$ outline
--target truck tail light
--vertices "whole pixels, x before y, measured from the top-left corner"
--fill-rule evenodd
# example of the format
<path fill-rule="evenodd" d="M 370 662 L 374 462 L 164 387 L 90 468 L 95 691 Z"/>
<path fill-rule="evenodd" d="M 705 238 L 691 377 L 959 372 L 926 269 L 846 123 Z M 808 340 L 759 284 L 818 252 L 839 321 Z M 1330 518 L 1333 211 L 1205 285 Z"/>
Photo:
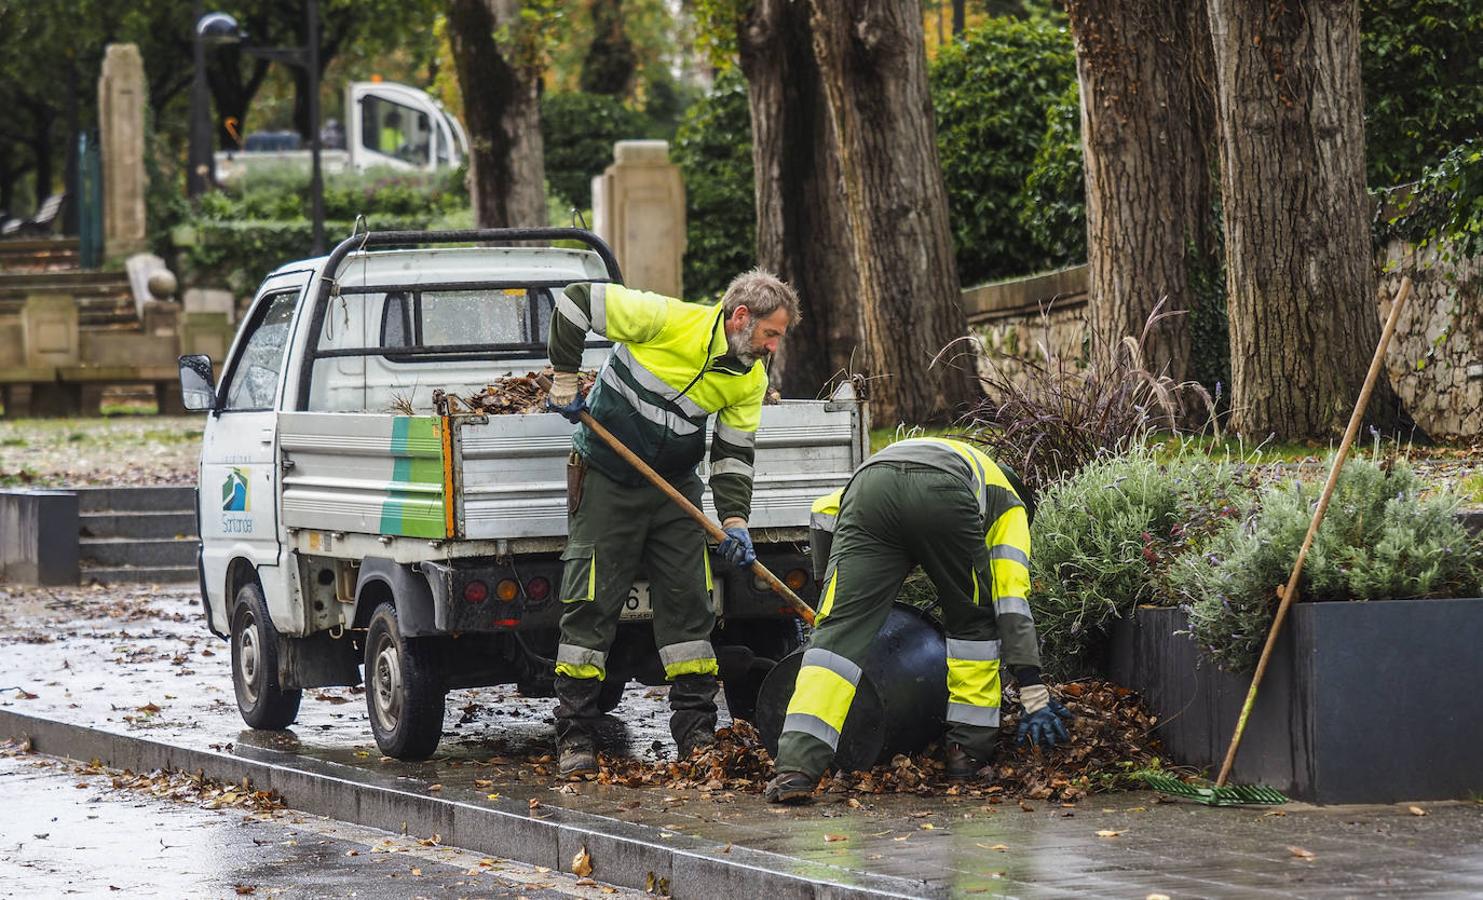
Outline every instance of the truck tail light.
<path fill-rule="evenodd" d="M 520 586 L 518 582 L 512 579 L 504 579 L 499 581 L 496 587 L 496 595 L 499 600 L 503 602 L 510 602 L 516 599 L 520 593 Z"/>
<path fill-rule="evenodd" d="M 544 577 L 535 577 L 528 581 L 525 586 L 528 599 L 538 602 L 546 600 L 550 593 L 551 583 Z"/>
<path fill-rule="evenodd" d="M 473 580 L 468 582 L 465 586 L 463 594 L 466 601 L 470 603 L 476 604 L 484 602 L 488 596 L 488 588 L 485 582 L 478 580 Z"/>

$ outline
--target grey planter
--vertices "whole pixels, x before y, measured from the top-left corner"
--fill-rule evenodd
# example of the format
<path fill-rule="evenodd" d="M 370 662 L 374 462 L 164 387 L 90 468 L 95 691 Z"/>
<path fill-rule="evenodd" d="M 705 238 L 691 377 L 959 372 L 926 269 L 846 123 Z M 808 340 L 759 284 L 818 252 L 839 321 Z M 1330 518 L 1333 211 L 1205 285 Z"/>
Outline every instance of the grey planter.
<path fill-rule="evenodd" d="M 1233 772 L 1234 782 L 1266 784 L 1295 798 L 1318 803 L 1376 803 L 1463 798 L 1483 793 L 1483 599 L 1429 599 L 1356 603 L 1299 603 L 1292 609 L 1259 692 Z M 1159 717 L 1157 732 L 1169 757 L 1181 764 L 1208 767 L 1213 778 L 1223 757 L 1250 680 L 1215 668 L 1188 636 L 1174 634 L 1187 628 L 1186 614 L 1176 609 L 1137 609 L 1133 619 L 1120 623 L 1114 633 L 1109 673 L 1116 682 L 1139 692 L 1150 711 Z"/>

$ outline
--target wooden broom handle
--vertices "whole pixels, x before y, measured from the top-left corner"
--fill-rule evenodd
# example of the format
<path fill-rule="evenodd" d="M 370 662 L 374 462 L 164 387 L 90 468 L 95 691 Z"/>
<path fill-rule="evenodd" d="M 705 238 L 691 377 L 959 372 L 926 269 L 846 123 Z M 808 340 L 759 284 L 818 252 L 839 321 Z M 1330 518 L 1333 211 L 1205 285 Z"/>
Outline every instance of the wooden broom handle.
<path fill-rule="evenodd" d="M 1397 324 L 1401 312 L 1412 290 L 1412 279 L 1404 276 L 1385 325 L 1360 394 L 1343 437 L 1289 579 L 1280 596 L 1280 601 L 1229 746 L 1215 783 L 1216 788 L 1223 787 L 1229 778 L 1250 712 L 1288 610 L 1298 594 L 1298 584 L 1306 559 L 1336 487 L 1338 476 L 1359 429 L 1366 408 L 1384 361 L 1385 353 Z"/>
<path fill-rule="evenodd" d="M 582 423 L 588 427 L 614 451 L 641 473 L 693 519 L 701 525 L 710 537 L 719 542 L 728 539 L 724 530 L 710 519 L 680 492 L 589 414 L 584 409 L 579 415 Z M 772 590 L 783 598 L 810 627 L 815 624 L 815 611 L 792 590 L 759 561 L 755 559 L 751 565 L 752 573 L 765 581 Z M 540 374 L 536 382 L 548 393 L 552 387 L 551 380 Z"/>

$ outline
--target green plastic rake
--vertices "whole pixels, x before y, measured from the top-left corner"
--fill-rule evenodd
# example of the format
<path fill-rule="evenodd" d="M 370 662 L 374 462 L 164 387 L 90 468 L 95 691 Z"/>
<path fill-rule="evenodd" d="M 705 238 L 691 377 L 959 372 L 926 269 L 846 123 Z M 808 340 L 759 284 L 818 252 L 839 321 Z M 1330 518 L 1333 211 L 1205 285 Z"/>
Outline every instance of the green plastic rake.
<path fill-rule="evenodd" d="M 1385 325 L 1365 381 L 1337 453 L 1288 582 L 1280 594 L 1280 602 L 1220 771 L 1213 785 L 1204 787 L 1188 784 L 1171 775 L 1156 773 L 1146 773 L 1142 779 L 1156 791 L 1212 806 L 1286 803 L 1289 799 L 1273 788 L 1256 785 L 1227 785 L 1241 739 L 1261 682 L 1288 610 L 1297 597 L 1299 580 L 1305 561 L 1335 489 L 1340 471 L 1356 436 L 1401 311 L 1412 290 L 1412 282 L 1407 276 L 1402 282 Z"/>

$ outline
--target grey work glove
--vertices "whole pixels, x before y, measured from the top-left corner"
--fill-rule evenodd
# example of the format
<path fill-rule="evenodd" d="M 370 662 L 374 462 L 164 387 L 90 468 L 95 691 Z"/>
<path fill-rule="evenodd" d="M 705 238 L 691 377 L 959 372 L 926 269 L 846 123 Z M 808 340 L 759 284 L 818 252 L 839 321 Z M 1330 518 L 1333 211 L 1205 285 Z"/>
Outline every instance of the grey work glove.
<path fill-rule="evenodd" d="M 580 392 L 580 375 L 576 372 L 556 372 L 552 380 L 552 386 L 546 401 L 547 408 L 562 415 L 574 424 L 580 422 L 580 414 L 587 410 L 585 397 Z"/>

